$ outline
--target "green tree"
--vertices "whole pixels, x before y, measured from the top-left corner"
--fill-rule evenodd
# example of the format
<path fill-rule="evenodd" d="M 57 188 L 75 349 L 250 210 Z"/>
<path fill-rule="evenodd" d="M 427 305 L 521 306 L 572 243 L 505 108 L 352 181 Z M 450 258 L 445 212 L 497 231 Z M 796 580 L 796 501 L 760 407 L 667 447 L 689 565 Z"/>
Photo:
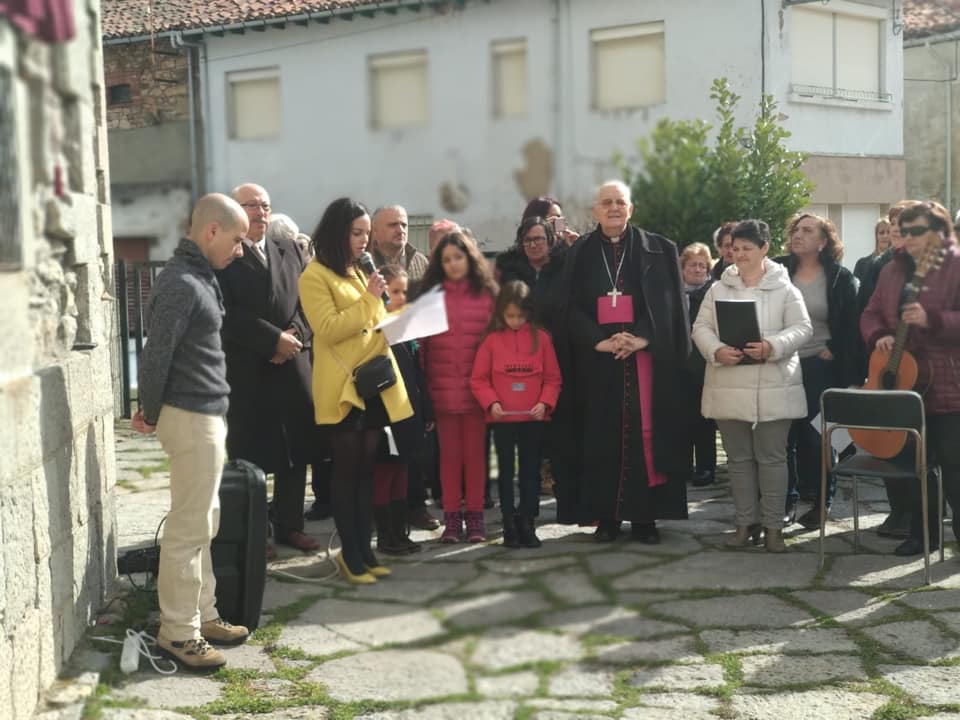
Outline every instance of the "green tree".
<path fill-rule="evenodd" d="M 801 170 L 806 154 L 788 150 L 784 144 L 791 134 L 781 126 L 776 104 L 771 95 L 763 95 L 753 127 L 736 127 L 736 107 L 740 99 L 724 77 L 713 81 L 710 97 L 715 101 L 718 122 L 712 144 L 710 138 L 715 126 L 701 120 L 687 121 L 661 120 L 649 137 L 638 140 L 638 152 L 643 165 L 638 172 L 619 159 L 625 181 L 631 186 L 635 200 L 634 223 L 669 237 L 682 246 L 698 240 L 709 244 L 715 227 L 728 220 L 758 218 L 766 221 L 771 227 L 771 254 L 779 252 L 783 242 L 783 232 L 789 218 L 809 203 L 813 186 Z"/>

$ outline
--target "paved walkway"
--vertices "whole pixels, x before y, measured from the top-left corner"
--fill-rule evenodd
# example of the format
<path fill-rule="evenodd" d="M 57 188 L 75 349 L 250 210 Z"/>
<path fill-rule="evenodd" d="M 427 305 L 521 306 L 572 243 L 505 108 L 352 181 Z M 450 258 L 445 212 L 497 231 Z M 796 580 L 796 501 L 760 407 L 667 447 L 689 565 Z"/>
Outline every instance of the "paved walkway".
<path fill-rule="evenodd" d="M 432 720 L 566 719 L 691 720 L 726 718 L 906 719 L 919 717 L 960 720 L 960 565 L 950 546 L 946 563 L 934 565 L 934 588 L 920 589 L 923 559 L 905 562 L 889 554 L 896 542 L 880 539 L 870 529 L 882 520 L 885 508 L 882 487 L 862 488 L 862 554 L 853 556 L 848 488 L 841 488 L 830 529 L 827 568 L 818 574 L 816 533 L 790 532 L 788 555 L 721 549 L 733 512 L 725 486 L 690 491 L 690 520 L 660 523 L 664 543 L 650 547 L 622 540 L 610 545 L 596 544 L 586 529 L 551 524 L 552 501 L 544 504 L 541 550 L 505 550 L 496 531 L 488 544 L 441 546 L 422 532 L 423 553 L 393 562 L 393 577 L 358 589 L 337 579 L 302 584 L 275 577 L 268 580 L 262 626 L 247 645 L 226 651 L 230 669 L 209 678 L 140 672 L 127 677 L 115 672 L 116 657 L 86 649 L 77 660 L 103 672 L 99 695 L 87 703 L 87 716 L 113 720 L 199 718 L 402 718 Z M 151 542 L 166 505 L 166 463 L 154 440 L 135 436 L 122 426 L 116 429 L 120 484 L 117 500 L 121 547 Z M 307 556 L 281 548 L 281 559 L 270 567 L 317 581 L 333 569 L 325 555 Z M 308 523 L 308 530 L 326 542 L 333 530 L 329 522 Z"/>

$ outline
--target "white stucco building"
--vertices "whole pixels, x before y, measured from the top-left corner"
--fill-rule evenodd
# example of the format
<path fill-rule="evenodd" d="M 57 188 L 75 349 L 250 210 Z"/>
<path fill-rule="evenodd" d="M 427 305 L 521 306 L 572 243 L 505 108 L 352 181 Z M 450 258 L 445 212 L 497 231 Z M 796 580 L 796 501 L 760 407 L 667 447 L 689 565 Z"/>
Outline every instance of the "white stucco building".
<path fill-rule="evenodd" d="M 371 206 L 401 202 L 421 223 L 449 216 L 471 227 L 488 250 L 508 245 L 528 197 L 548 192 L 560 198 L 575 228 L 584 229 L 592 187 L 616 173 L 613 154 L 634 155 L 637 139 L 649 133 L 660 118 L 713 120 L 712 79 L 725 75 L 741 99 L 742 124 L 749 125 L 763 91 L 776 97 L 794 148 L 812 154 L 807 170 L 816 187 L 812 209 L 831 216 L 842 228 L 851 263 L 871 248 L 873 223 L 881 211 L 904 196 L 902 120 L 902 53 L 897 1 L 675 0 L 471 0 L 439 2 L 340 3 L 346 10 L 316 9 L 332 3 L 281 3 L 288 15 L 192 25 L 170 21 L 168 31 L 204 45 L 199 51 L 207 189 L 227 189 L 243 181 L 257 181 L 269 189 L 276 210 L 289 213 L 309 232 L 330 199 L 351 194 Z"/>

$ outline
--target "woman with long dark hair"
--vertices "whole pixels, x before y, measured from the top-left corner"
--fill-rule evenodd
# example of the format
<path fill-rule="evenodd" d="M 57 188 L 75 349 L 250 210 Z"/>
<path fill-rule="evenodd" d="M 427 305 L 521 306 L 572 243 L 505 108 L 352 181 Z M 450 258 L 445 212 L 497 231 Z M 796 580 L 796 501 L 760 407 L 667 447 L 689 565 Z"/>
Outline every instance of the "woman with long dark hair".
<path fill-rule="evenodd" d="M 862 385 L 864 379 L 860 369 L 860 353 L 858 341 L 857 283 L 852 273 L 840 265 L 844 249 L 831 220 L 809 213 L 804 213 L 795 217 L 787 227 L 790 253 L 775 260 L 787 268 L 792 284 L 802 293 L 814 333 L 798 350 L 808 408 L 806 416 L 794 422 L 789 433 L 787 455 L 789 484 L 785 515 L 792 521 L 799 496 L 807 491 L 813 496 L 814 506 L 799 518 L 799 524 L 808 529 L 819 528 L 819 495 L 821 464 L 821 444 L 819 434 L 809 422 L 819 414 L 819 397 L 826 388 Z M 826 507 L 831 505 L 835 488 L 834 478 L 828 477 Z"/>
<path fill-rule="evenodd" d="M 412 416 L 412 409 L 395 360 L 382 333 L 372 330 L 387 314 L 381 298 L 386 286 L 379 272 L 368 276 L 356 264 L 369 242 L 370 219 L 365 206 L 349 198 L 341 198 L 328 205 L 312 237 L 315 258 L 304 271 L 299 281 L 302 307 L 314 332 L 313 394 L 316 423 L 329 431 L 333 458 L 331 501 L 335 523 L 343 548 L 336 561 L 345 580 L 358 584 L 372 583 L 391 572 L 379 563 L 371 548 L 374 477 L 374 467 L 383 426 Z M 363 397 L 354 379 L 355 371 L 382 357 L 388 358 L 394 382 L 376 395 Z"/>

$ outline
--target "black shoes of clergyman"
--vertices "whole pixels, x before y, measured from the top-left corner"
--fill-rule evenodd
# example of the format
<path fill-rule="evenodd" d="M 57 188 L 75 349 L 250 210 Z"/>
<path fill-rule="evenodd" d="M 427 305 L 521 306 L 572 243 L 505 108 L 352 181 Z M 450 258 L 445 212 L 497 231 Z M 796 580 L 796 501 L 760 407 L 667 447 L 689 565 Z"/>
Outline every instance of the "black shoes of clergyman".
<path fill-rule="evenodd" d="M 614 542 L 620 534 L 621 523 L 618 521 L 600 521 L 594 534 L 594 537 L 597 542 L 604 543 Z"/>
<path fill-rule="evenodd" d="M 631 526 L 631 539 L 647 545 L 653 545 L 660 544 L 661 540 L 659 532 L 654 523 L 633 523 Z"/>

